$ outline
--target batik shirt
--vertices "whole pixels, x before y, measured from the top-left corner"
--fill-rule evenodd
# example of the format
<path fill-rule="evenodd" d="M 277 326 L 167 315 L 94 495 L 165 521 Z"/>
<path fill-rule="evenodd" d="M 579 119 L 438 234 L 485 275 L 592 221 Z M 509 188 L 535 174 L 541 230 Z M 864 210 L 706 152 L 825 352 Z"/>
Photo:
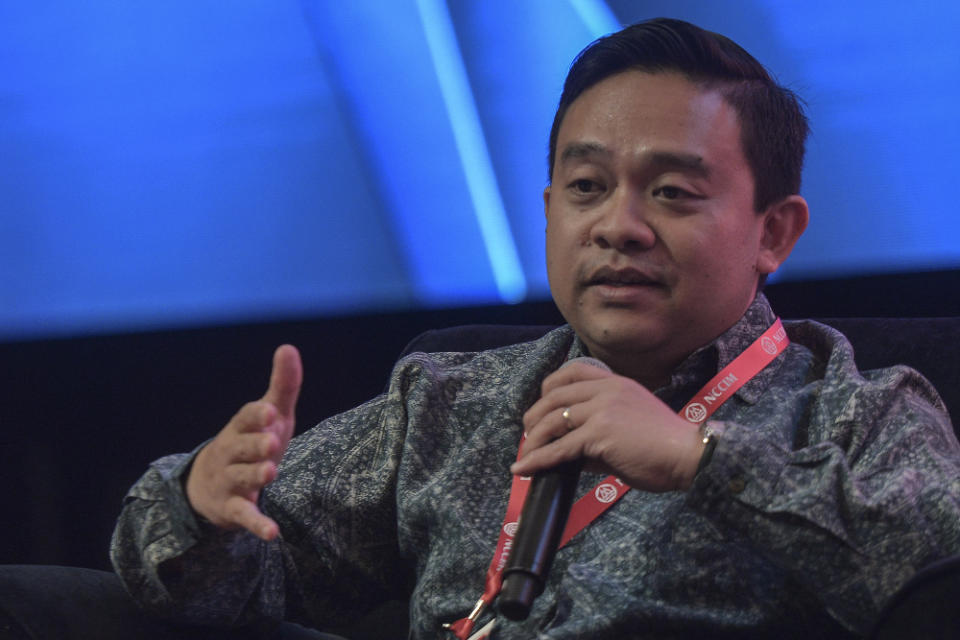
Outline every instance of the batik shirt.
<path fill-rule="evenodd" d="M 832 328 L 811 322 L 787 322 L 790 346 L 716 411 L 712 418 L 723 431 L 710 461 L 688 490 L 655 494 L 634 489 L 558 551 L 544 591 L 523 623 L 499 619 L 491 637 L 503 639 L 737 637 L 805 638 L 867 631 L 885 601 L 922 565 L 960 551 L 960 451 L 941 399 L 919 374 L 905 366 L 859 373 L 848 341 Z M 385 394 L 357 408 L 328 419 L 290 442 L 276 480 L 261 493 L 260 508 L 277 522 L 282 535 L 267 543 L 246 532 L 220 530 L 193 515 L 182 488 L 193 455 L 181 454 L 158 459 L 129 492 L 111 544 L 114 566 L 130 592 L 145 606 L 164 615 L 207 624 L 235 625 L 259 616 L 294 619 L 322 628 L 336 626 L 388 598 L 409 598 L 411 638 L 450 638 L 440 625 L 466 616 L 482 591 L 507 504 L 524 412 L 538 397 L 541 380 L 568 359 L 586 353 L 570 327 L 561 327 L 535 341 L 477 353 L 414 353 L 397 362 Z M 657 395 L 676 410 L 769 327 L 775 316 L 761 294 L 737 324 L 683 361 Z M 603 477 L 584 472 L 578 491 L 588 492 Z M 496 614 L 493 609 L 480 617 L 479 626 Z"/>

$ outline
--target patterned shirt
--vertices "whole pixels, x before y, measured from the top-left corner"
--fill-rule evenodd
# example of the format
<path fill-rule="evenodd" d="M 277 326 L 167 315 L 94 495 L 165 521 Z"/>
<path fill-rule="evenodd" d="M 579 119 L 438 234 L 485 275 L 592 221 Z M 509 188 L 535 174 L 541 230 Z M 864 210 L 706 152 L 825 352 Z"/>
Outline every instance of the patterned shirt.
<path fill-rule="evenodd" d="M 558 551 L 545 588 L 525 622 L 497 620 L 492 639 L 745 637 L 804 638 L 866 633 L 886 600 L 922 565 L 960 551 L 960 451 L 942 401 L 924 378 L 906 366 L 858 373 L 849 341 L 830 327 L 805 321 L 784 323 L 792 344 L 713 414 L 723 431 L 710 461 L 686 492 L 649 493 L 635 489 Z M 524 411 L 538 398 L 541 380 L 568 359 L 586 353 L 570 327 L 561 327 L 535 341 L 477 353 L 414 353 L 397 362 L 386 394 L 326 421 L 291 441 L 276 478 L 261 494 L 261 509 L 278 522 L 282 536 L 268 544 L 245 532 L 223 532 L 193 515 L 182 486 L 193 454 L 170 455 L 155 462 L 129 492 L 112 541 L 113 564 L 130 592 L 148 609 L 183 620 L 231 626 L 261 616 L 294 619 L 322 628 L 334 627 L 389 598 L 410 598 L 411 638 L 450 638 L 440 625 L 466 616 L 480 594 L 505 512 Z M 760 294 L 740 321 L 714 341 L 690 355 L 656 394 L 676 410 L 770 326 L 775 315 Z M 584 494 L 603 478 L 584 472 L 578 490 Z"/>

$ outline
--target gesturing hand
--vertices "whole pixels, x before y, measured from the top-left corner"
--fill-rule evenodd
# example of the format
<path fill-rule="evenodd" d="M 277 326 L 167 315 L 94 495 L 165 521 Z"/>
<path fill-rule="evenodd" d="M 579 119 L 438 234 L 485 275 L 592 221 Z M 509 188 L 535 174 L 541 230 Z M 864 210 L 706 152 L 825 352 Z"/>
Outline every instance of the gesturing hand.
<path fill-rule="evenodd" d="M 633 380 L 585 363 L 573 363 L 549 375 L 542 384 L 542 397 L 524 414 L 523 423 L 527 434 L 521 458 L 510 468 L 514 474 L 529 475 L 568 460 L 584 457 L 586 469 L 614 474 L 634 488 L 658 492 L 688 488 L 692 482 L 703 448 L 697 426 L 682 418 L 644 387 Z"/>
<path fill-rule="evenodd" d="M 276 477 L 277 466 L 294 432 L 295 408 L 302 380 L 302 365 L 298 351 L 293 346 L 285 345 L 276 349 L 268 391 L 261 400 L 246 404 L 196 457 L 188 477 L 186 487 L 187 497 L 193 509 L 215 525 L 225 528 L 244 528 L 266 541 L 278 536 L 279 528 L 273 520 L 261 513 L 257 505 L 260 490 Z"/>

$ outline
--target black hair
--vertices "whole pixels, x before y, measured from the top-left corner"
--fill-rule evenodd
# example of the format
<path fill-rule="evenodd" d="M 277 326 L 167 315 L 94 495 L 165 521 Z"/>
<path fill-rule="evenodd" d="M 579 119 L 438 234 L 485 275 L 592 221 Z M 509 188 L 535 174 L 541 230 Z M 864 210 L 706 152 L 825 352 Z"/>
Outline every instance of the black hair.
<path fill-rule="evenodd" d="M 594 41 L 578 54 L 567 76 L 550 133 L 548 181 L 552 179 L 559 129 L 570 106 L 585 91 L 608 77 L 627 70 L 636 70 L 652 73 L 677 72 L 708 89 L 716 89 L 735 110 L 739 118 L 742 149 L 755 181 L 754 208 L 758 213 L 780 199 L 799 192 L 805 147 L 809 126 L 800 101 L 793 92 L 779 85 L 762 65 L 740 46 L 728 38 L 677 19 L 659 18 L 636 24 Z"/>

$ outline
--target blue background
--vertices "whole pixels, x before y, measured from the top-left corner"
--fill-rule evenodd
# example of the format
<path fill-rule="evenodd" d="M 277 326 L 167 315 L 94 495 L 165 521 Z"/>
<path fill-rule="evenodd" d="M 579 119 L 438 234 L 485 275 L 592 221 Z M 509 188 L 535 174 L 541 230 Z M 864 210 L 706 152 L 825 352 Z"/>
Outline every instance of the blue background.
<path fill-rule="evenodd" d="M 960 84 L 960 5 L 954 2 L 749 2 L 533 0 L 347 2 L 311 0 L 28 2 L 0 2 L 0 340 L 253 321 L 426 307 L 431 308 L 546 299 L 542 205 L 548 130 L 565 72 L 574 55 L 592 39 L 633 21 L 661 15 L 683 18 L 728 35 L 749 50 L 807 101 L 813 128 L 802 192 L 811 203 L 812 225 L 778 278 L 788 280 L 960 267 L 960 227 L 955 210 Z"/>

